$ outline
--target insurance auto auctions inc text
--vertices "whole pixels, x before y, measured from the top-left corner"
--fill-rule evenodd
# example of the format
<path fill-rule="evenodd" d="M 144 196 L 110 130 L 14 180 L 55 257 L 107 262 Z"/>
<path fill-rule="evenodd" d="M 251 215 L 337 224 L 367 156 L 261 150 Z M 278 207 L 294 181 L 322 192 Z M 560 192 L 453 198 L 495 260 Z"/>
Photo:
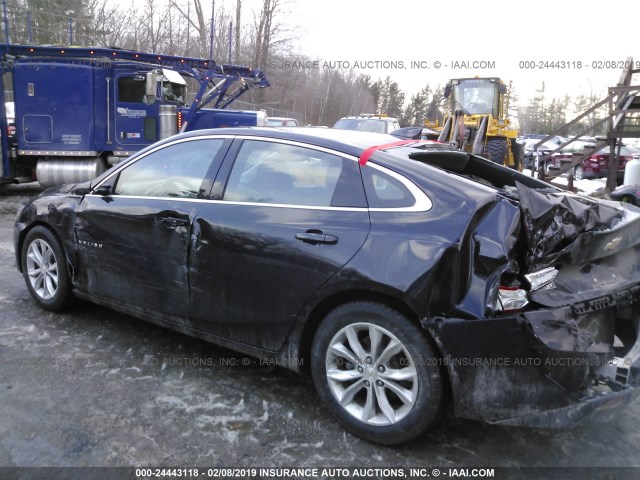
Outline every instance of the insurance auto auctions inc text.
<path fill-rule="evenodd" d="M 400 478 L 407 479 L 449 477 L 455 478 L 462 477 L 471 477 L 494 478 L 496 469 L 488 468 L 450 468 L 446 469 L 430 468 L 260 468 L 255 470 L 257 475 L 262 478 L 280 479 L 285 478 L 363 478 L 367 479 L 374 478 Z"/>
<path fill-rule="evenodd" d="M 448 61 L 418 59 L 406 61 L 407 60 L 332 60 L 328 61 L 312 60 L 275 60 L 268 61 L 267 68 L 283 70 L 306 70 L 329 69 L 348 69 L 373 70 L 377 69 L 392 70 L 440 69 L 440 68 L 463 69 L 470 69 L 479 70 L 496 68 L 496 62 L 492 60 L 446 60 Z"/>

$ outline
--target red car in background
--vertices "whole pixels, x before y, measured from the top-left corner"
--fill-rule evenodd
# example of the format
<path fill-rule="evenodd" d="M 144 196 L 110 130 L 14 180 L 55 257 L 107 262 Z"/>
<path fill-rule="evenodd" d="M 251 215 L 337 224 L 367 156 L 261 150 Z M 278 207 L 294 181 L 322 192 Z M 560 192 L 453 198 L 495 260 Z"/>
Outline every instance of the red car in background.
<path fill-rule="evenodd" d="M 609 168 L 609 147 L 605 146 L 598 150 L 593 152 L 590 156 L 582 160 L 580 164 L 574 167 L 573 173 L 576 180 L 607 177 Z M 553 156 L 552 164 L 556 167 L 560 167 L 563 162 L 567 162 L 572 160 L 574 154 L 584 155 L 587 150 L 595 148 L 595 143 L 591 142 L 577 140 L 564 148 L 558 153 Z M 633 152 L 623 145 L 620 149 L 620 155 L 617 176 L 621 181 L 624 176 L 624 171 L 626 163 L 633 159 Z"/>

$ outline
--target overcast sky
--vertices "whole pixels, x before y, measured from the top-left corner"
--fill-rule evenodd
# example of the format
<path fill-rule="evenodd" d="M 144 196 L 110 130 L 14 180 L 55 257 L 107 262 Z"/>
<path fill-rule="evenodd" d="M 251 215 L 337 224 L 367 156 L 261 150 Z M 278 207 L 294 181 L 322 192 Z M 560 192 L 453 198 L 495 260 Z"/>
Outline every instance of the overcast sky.
<path fill-rule="evenodd" d="M 297 37 L 295 44 L 299 52 L 325 61 L 349 63 L 352 68 L 356 62 L 367 64 L 358 71 L 371 74 L 373 78 L 391 76 L 410 97 L 428 83 L 432 85 L 443 84 L 450 78 L 473 76 L 497 76 L 506 81 L 512 80 L 522 99 L 535 95 L 544 80 L 548 96 L 576 95 L 593 91 L 605 93 L 607 86 L 615 86 L 621 74 L 620 63 L 632 56 L 640 62 L 640 35 L 631 23 L 624 25 L 624 19 L 635 20 L 640 10 L 640 1 L 609 0 L 596 10 L 591 4 L 556 0 L 516 1 L 506 2 L 403 0 L 282 0 L 290 3 L 291 14 L 286 17 Z M 217 0 L 216 5 L 224 4 L 229 11 L 235 8 L 236 0 Z M 262 0 L 243 0 L 243 8 L 260 5 Z M 565 62 L 554 69 L 537 62 Z M 387 62 L 390 68 L 374 69 L 375 62 Z M 435 62 L 440 62 L 440 68 L 435 68 Z"/>

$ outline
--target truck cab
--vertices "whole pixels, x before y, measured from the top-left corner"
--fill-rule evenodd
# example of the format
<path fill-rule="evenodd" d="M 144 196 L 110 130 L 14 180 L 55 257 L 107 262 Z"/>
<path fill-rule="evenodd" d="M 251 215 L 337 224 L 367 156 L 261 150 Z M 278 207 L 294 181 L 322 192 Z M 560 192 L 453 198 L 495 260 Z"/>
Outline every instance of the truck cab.
<path fill-rule="evenodd" d="M 3 140 L 0 182 L 15 181 L 16 177 L 35 178 L 44 186 L 85 181 L 96 177 L 107 167 L 159 140 L 166 138 L 181 131 L 228 126 L 263 126 L 266 116 L 264 112 L 229 110 L 228 106 L 251 87 L 265 88 L 270 84 L 260 70 L 228 65 L 220 66 L 212 61 L 185 57 L 163 56 L 117 49 L 62 48 L 38 46 L 0 45 L 1 72 L 10 74 L 15 106 L 15 145 Z M 0 126 L 8 127 L 7 115 L 0 110 Z M 2 93 L 5 88 L 2 74 Z"/>

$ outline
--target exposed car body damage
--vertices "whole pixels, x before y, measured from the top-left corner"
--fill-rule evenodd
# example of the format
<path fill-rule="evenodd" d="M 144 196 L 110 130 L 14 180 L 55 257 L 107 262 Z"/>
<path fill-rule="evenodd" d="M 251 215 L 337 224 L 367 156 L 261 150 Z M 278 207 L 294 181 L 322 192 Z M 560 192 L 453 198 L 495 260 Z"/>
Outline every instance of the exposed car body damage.
<path fill-rule="evenodd" d="M 577 251 L 583 251 L 581 256 L 591 258 L 595 255 L 610 255 L 612 248 L 608 248 L 599 253 L 597 249 L 588 249 L 588 243 L 593 240 L 586 240 L 579 236 L 597 236 L 597 232 L 608 230 L 615 226 L 622 218 L 625 211 L 618 205 L 609 205 L 602 201 L 593 201 L 583 197 L 556 192 L 544 192 L 533 190 L 517 182 L 520 204 L 524 214 L 524 223 L 529 252 L 527 262 L 531 265 L 549 265 L 555 263 L 564 255 L 576 256 Z M 582 249 L 587 247 L 587 253 Z"/>
<path fill-rule="evenodd" d="M 407 316 L 431 338 L 438 351 L 417 360 L 447 374 L 454 415 L 505 424 L 557 428 L 609 418 L 637 396 L 640 384 L 640 210 L 632 205 L 588 199 L 560 191 L 547 184 L 471 154 L 443 151 L 443 146 L 417 142 L 376 149 L 395 140 L 383 136 L 378 143 L 348 142 L 349 131 L 326 132 L 302 129 L 226 130 L 186 134 L 176 138 L 187 140 L 199 135 L 224 136 L 226 142 L 196 196 L 182 199 L 150 198 L 114 194 L 108 174 L 92 184 L 49 190 L 19 213 L 15 234 L 17 262 L 21 269 L 21 248 L 28 230 L 37 224 L 47 225 L 61 239 L 74 292 L 82 297 L 204 339 L 270 360 L 298 371 L 305 368 L 315 330 L 330 311 L 351 299 L 380 301 Z M 328 208 L 224 200 L 225 192 L 243 144 L 258 139 L 289 145 L 297 142 L 350 157 L 348 195 Z M 366 180 L 372 171 L 384 171 L 406 180 L 426 198 L 422 209 L 374 208 Z M 365 165 L 356 161 L 367 150 L 373 153 Z M 146 149 L 119 169 L 146 154 Z"/>
<path fill-rule="evenodd" d="M 516 181 L 504 184 L 506 194 L 516 193 L 521 214 L 520 247 L 508 248 L 502 258 L 513 262 L 511 268 L 502 267 L 502 272 L 528 274 L 546 269 L 555 270 L 552 281 L 529 293 L 530 304 L 514 316 L 497 315 L 493 318 L 475 317 L 479 322 L 448 315 L 426 317 L 422 320 L 443 352 L 443 364 L 449 373 L 457 415 L 514 425 L 544 427 L 560 427 L 606 420 L 637 397 L 640 380 L 640 343 L 638 339 L 640 314 L 640 210 L 614 202 L 597 201 L 544 187 L 535 189 Z M 458 163 L 438 163 L 438 167 L 458 173 L 473 173 L 492 183 L 504 181 L 502 173 L 493 177 L 490 170 L 482 174 L 472 158 L 461 158 Z M 413 154 L 419 160 L 431 159 L 429 155 Z M 505 223 L 494 221 L 489 223 L 494 229 Z M 505 235 L 500 245 L 508 245 Z"/>

